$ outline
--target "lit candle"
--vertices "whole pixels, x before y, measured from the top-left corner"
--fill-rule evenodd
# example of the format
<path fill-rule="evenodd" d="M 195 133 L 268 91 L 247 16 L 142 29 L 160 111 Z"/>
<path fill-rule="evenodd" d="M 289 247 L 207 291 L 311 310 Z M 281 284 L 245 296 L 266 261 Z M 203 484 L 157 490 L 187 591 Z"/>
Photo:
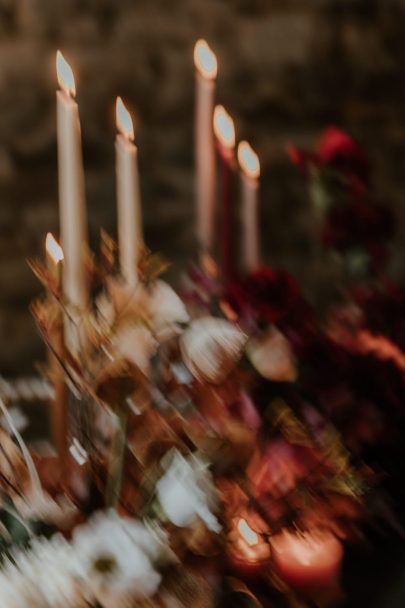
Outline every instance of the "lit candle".
<path fill-rule="evenodd" d="M 241 170 L 242 210 L 243 244 L 243 252 L 245 269 L 249 272 L 257 268 L 260 262 L 260 249 L 259 238 L 258 215 L 258 199 L 260 168 L 260 163 L 257 155 L 246 141 L 241 141 L 238 147 L 238 159 Z"/>
<path fill-rule="evenodd" d="M 297 533 L 284 531 L 271 539 L 273 564 L 276 572 L 290 587 L 305 591 L 334 587 L 338 585 L 343 555 L 343 547 L 339 540 L 331 533 L 326 531 L 320 531 Z"/>
<path fill-rule="evenodd" d="M 198 40 L 194 49 L 194 61 L 196 69 L 195 151 L 196 173 L 197 234 L 201 254 L 204 258 L 206 253 L 211 254 L 213 245 L 214 235 L 215 189 L 215 155 L 213 131 L 213 118 L 215 91 L 215 81 L 217 74 L 217 59 L 205 40 Z"/>
<path fill-rule="evenodd" d="M 142 246 L 142 227 L 138 164 L 138 151 L 134 141 L 134 131 L 132 118 L 119 96 L 116 103 L 116 121 L 118 132 L 116 139 L 116 167 L 118 214 L 118 233 L 121 273 L 129 286 L 135 287 L 138 281 L 138 266 L 139 256 Z"/>
<path fill-rule="evenodd" d="M 57 450 L 61 467 L 65 466 L 67 462 L 68 402 L 68 396 L 67 389 L 61 367 L 60 362 L 64 355 L 63 320 L 61 314 L 58 314 L 49 330 L 49 339 L 50 343 L 49 356 L 49 363 L 53 380 L 54 392 L 54 397 L 51 409 L 51 428 L 54 444 Z M 54 282 L 56 290 L 59 293 L 62 277 L 62 266 L 64 258 L 63 250 L 54 238 L 52 234 L 48 233 L 46 239 L 46 252 L 47 268 Z"/>
<path fill-rule="evenodd" d="M 233 520 L 229 538 L 228 555 L 231 566 L 238 574 L 245 578 L 256 578 L 262 575 L 268 568 L 270 556 L 270 545 L 251 527 L 246 519 L 242 517 L 238 517 Z M 251 517 L 249 520 L 252 523 Z"/>
<path fill-rule="evenodd" d="M 234 122 L 223 106 L 216 106 L 214 113 L 214 130 L 217 140 L 221 163 L 221 203 L 222 207 L 221 220 L 222 269 L 224 282 L 226 283 L 233 277 L 233 234 L 234 230 L 233 221 L 232 194 L 232 184 L 235 149 L 235 133 Z"/>
<path fill-rule="evenodd" d="M 47 233 L 45 244 L 46 250 L 46 254 L 47 268 L 53 281 L 57 292 L 60 289 L 62 277 L 62 263 L 64 259 L 63 249 L 55 239 L 51 233 Z"/>
<path fill-rule="evenodd" d="M 82 158 L 80 121 L 77 104 L 74 100 L 75 90 L 75 83 L 72 70 L 59 50 L 56 57 L 57 75 L 61 89 L 57 92 L 57 123 L 60 224 L 61 239 L 65 257 L 63 279 L 63 289 L 65 297 L 72 306 L 73 326 L 70 320 L 65 320 L 65 331 L 68 347 L 77 353 L 79 347 L 79 333 L 74 324 L 80 323 L 80 315 L 86 310 L 88 303 L 88 286 L 86 278 L 85 257 L 87 246 L 87 223 L 85 203 L 84 174 Z"/>

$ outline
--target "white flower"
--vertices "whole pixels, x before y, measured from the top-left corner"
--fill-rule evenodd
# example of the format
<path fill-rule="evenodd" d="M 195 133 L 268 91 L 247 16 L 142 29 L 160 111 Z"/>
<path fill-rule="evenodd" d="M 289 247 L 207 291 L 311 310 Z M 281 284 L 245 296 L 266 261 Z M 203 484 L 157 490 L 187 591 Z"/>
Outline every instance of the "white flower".
<path fill-rule="evenodd" d="M 157 343 L 151 333 L 145 325 L 134 325 L 124 326 L 119 329 L 112 340 L 113 345 L 119 355 L 137 366 L 145 376 L 149 376 L 150 361 L 157 347 Z"/>
<path fill-rule="evenodd" d="M 251 338 L 247 344 L 246 353 L 252 364 L 261 375 L 269 380 L 287 382 L 292 382 L 296 380 L 297 374 L 296 366 L 294 356 L 289 343 L 282 333 L 273 326 L 260 336 Z"/>
<path fill-rule="evenodd" d="M 153 283 L 148 292 L 149 297 L 148 302 L 148 314 L 153 331 L 159 341 L 167 339 L 178 333 L 181 325 L 189 322 L 189 315 L 183 302 L 172 288 L 167 283 L 162 280 L 158 280 Z"/>
<path fill-rule="evenodd" d="M 215 532 L 219 532 L 221 527 L 217 519 L 211 510 L 217 506 L 217 493 L 210 474 L 205 463 L 193 454 L 186 460 L 178 451 L 174 451 L 170 464 L 165 473 L 156 484 L 156 491 L 161 506 L 167 518 L 178 527 L 183 527 L 193 524 L 199 517 L 209 529 Z"/>
<path fill-rule="evenodd" d="M 162 341 L 178 333 L 181 324 L 188 322 L 189 316 L 185 306 L 174 290 L 163 280 L 157 280 L 148 285 L 139 283 L 136 288 L 131 288 L 117 280 L 109 280 L 108 285 L 108 293 L 100 297 L 97 304 L 101 323 L 111 326 L 115 323 L 127 327 L 132 324 L 142 323 L 146 325 L 157 340 Z"/>
<path fill-rule="evenodd" d="M 82 608 L 86 606 L 83 596 L 77 582 L 80 575 L 74 553 L 70 544 L 60 535 L 55 535 L 51 540 L 44 539 L 34 540 L 30 549 L 26 551 L 22 550 L 15 551 L 12 556 L 12 561 L 8 561 L 0 575 L 0 605 L 9 608 Z"/>
<path fill-rule="evenodd" d="M 74 531 L 73 546 L 79 558 L 84 577 L 90 593 L 89 599 L 96 599 L 104 608 L 123 608 L 135 598 L 152 596 L 158 588 L 162 577 L 155 569 L 153 564 L 158 558 L 162 550 L 162 543 L 156 539 L 148 529 L 139 522 L 120 517 L 112 511 L 105 513 L 98 513 L 85 525 L 79 527 Z"/>
<path fill-rule="evenodd" d="M 0 573 L 0 605 L 9 608 L 43 608 L 44 605 L 37 589 L 33 586 L 32 581 L 28 580 L 18 572 L 16 568 L 13 569 L 9 568 Z"/>
<path fill-rule="evenodd" d="M 71 545 L 60 535 L 55 535 L 50 541 L 42 540 L 37 540 L 33 542 L 31 554 L 35 555 L 35 569 L 32 573 L 37 587 L 46 601 L 46 606 L 57 608 L 85 606 L 84 599 L 79 591 L 78 580 L 81 575 L 79 563 Z M 28 577 L 33 569 L 32 558 L 28 553 L 26 573 Z M 20 562 L 20 569 L 25 573 Z"/>
<path fill-rule="evenodd" d="M 164 564 L 177 561 L 177 558 L 171 549 L 169 543 L 169 538 L 167 532 L 162 529 L 157 523 L 146 520 L 142 522 L 138 520 L 126 518 L 124 525 L 127 533 L 138 546 L 141 547 L 151 560 L 153 564 Z"/>
<path fill-rule="evenodd" d="M 212 317 L 203 317 L 193 321 L 181 337 L 180 346 L 183 358 L 186 365 L 195 378 L 202 382 L 206 381 L 214 383 L 219 383 L 225 379 L 241 356 L 247 337 L 238 327 L 226 320 Z"/>
<path fill-rule="evenodd" d="M 67 542 L 61 535 L 56 535 L 49 540 L 34 539 L 29 550 L 16 550 L 0 572 L 0 606 L 6 608 L 84 608 L 95 601 L 103 608 L 126 608 L 133 605 L 135 599 L 153 595 L 160 584 L 161 576 L 152 565 L 163 558 L 171 557 L 165 533 L 146 526 L 135 520 L 121 518 L 113 512 L 97 514 L 88 523 L 76 529 L 72 543 Z"/>

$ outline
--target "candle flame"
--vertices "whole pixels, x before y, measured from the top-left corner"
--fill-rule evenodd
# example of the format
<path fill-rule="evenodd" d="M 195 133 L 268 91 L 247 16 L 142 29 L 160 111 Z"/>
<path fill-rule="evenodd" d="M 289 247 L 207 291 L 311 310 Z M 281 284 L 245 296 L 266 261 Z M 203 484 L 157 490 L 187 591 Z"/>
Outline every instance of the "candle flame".
<path fill-rule="evenodd" d="M 69 64 L 65 59 L 63 55 L 59 49 L 56 55 L 56 64 L 57 76 L 60 87 L 64 90 L 67 95 L 71 96 L 75 96 L 76 92 L 75 82 L 73 72 Z"/>
<path fill-rule="evenodd" d="M 64 257 L 62 248 L 55 239 L 51 233 L 48 233 L 46 237 L 46 251 L 53 261 L 55 265 L 63 261 Z"/>
<path fill-rule="evenodd" d="M 258 157 L 248 142 L 244 141 L 240 141 L 238 148 L 238 160 L 241 168 L 245 174 L 249 177 L 253 179 L 258 179 L 260 175 L 260 162 Z"/>
<path fill-rule="evenodd" d="M 231 117 L 227 112 L 223 106 L 219 105 L 215 107 L 214 114 L 214 131 L 216 136 L 220 142 L 223 146 L 230 149 L 235 147 L 235 130 L 234 123 Z"/>
<path fill-rule="evenodd" d="M 116 104 L 116 121 L 117 129 L 128 139 L 132 141 L 134 140 L 134 131 L 133 122 L 130 114 L 122 101 L 121 97 L 117 97 Z"/>
<path fill-rule="evenodd" d="M 205 78 L 213 81 L 216 77 L 218 68 L 216 55 L 211 49 L 205 40 L 199 39 L 196 43 L 194 49 L 194 62 L 196 67 L 201 75 Z"/>
<path fill-rule="evenodd" d="M 238 528 L 239 532 L 244 539 L 248 544 L 250 546 L 254 546 L 258 544 L 258 535 L 252 530 L 248 524 L 245 519 L 240 519 L 238 523 Z"/>

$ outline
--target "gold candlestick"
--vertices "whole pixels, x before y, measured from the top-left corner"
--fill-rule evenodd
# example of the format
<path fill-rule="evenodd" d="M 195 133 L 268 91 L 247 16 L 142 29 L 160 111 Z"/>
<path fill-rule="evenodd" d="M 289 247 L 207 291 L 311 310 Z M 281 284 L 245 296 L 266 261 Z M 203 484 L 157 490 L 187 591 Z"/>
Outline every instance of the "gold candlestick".
<path fill-rule="evenodd" d="M 65 468 L 67 461 L 67 453 L 68 449 L 67 440 L 68 422 L 68 392 L 61 364 L 65 354 L 64 332 L 63 313 L 55 299 L 55 294 L 60 293 L 62 282 L 62 266 L 64 257 L 62 249 L 49 232 L 46 239 L 46 260 L 51 283 L 53 288 L 48 290 L 48 297 L 50 314 L 48 359 L 54 390 L 54 395 L 51 407 L 51 431 L 54 444 L 57 450 L 61 468 Z"/>

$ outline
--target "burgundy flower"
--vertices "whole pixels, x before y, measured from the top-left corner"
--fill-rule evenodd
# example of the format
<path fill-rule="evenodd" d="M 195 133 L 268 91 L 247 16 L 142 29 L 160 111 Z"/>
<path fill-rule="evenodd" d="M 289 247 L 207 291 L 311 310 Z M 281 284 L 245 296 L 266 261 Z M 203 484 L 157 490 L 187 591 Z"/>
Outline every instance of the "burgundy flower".
<path fill-rule="evenodd" d="M 355 175 L 350 175 L 347 179 L 347 185 L 348 191 L 351 196 L 354 200 L 362 200 L 366 196 L 368 188 L 367 184 L 360 178 Z"/>
<path fill-rule="evenodd" d="M 345 176 L 349 191 L 356 197 L 361 196 L 367 188 L 367 184 L 369 179 L 369 162 L 365 151 L 346 133 L 335 127 L 329 127 L 323 131 L 319 139 L 314 152 L 302 150 L 292 145 L 287 145 L 287 152 L 291 160 L 301 171 L 306 172 L 310 166 L 317 166 L 321 168 L 332 168 Z"/>
<path fill-rule="evenodd" d="M 380 256 L 382 252 L 376 245 L 387 240 L 393 235 L 394 229 L 394 223 L 392 214 L 389 208 L 383 205 L 372 203 L 364 200 L 344 205 L 336 205 L 331 211 L 326 222 L 323 233 L 323 241 L 327 244 L 334 247 L 339 250 L 344 250 L 353 246 L 363 246 L 367 248 L 370 254 L 374 252 Z"/>
<path fill-rule="evenodd" d="M 365 152 L 348 134 L 335 127 L 330 127 L 322 133 L 317 145 L 317 155 L 322 164 L 330 166 L 345 174 L 357 176 L 368 182 L 369 170 L 369 163 Z"/>
<path fill-rule="evenodd" d="M 286 322 L 294 319 L 298 311 L 304 312 L 308 308 L 301 293 L 299 285 L 291 275 L 283 270 L 275 270 L 264 266 L 248 275 L 238 283 L 233 284 L 230 288 L 229 299 L 235 310 L 242 316 L 248 316 L 252 315 L 267 322 L 282 325 Z"/>

